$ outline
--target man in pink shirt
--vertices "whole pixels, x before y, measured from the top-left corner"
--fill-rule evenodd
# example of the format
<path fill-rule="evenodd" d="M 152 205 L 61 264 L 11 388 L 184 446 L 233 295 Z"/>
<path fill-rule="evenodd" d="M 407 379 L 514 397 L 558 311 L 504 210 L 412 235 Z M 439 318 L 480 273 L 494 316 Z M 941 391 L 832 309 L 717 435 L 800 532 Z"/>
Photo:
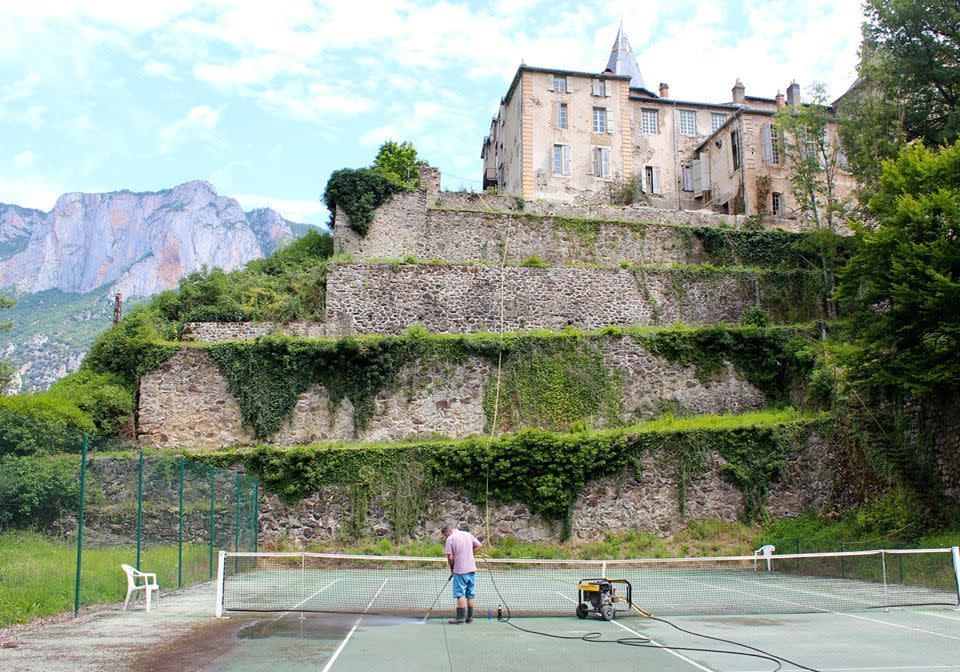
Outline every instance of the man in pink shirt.
<path fill-rule="evenodd" d="M 483 546 L 473 535 L 468 532 L 457 529 L 450 525 L 445 525 L 442 531 L 446 539 L 445 551 L 453 580 L 453 596 L 457 601 L 457 610 L 455 619 L 448 621 L 452 624 L 472 623 L 475 604 L 475 575 L 477 568 L 473 552 Z"/>

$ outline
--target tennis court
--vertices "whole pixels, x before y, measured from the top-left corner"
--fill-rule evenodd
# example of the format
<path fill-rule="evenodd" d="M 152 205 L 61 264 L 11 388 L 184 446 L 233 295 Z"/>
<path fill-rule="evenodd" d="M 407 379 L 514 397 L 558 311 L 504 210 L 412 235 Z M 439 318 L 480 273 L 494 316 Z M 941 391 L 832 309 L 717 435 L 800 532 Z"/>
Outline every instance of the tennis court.
<path fill-rule="evenodd" d="M 0 648 L 0 669 L 39 672 L 129 670 L 133 672 L 233 672 L 272 671 L 367 672 L 409 670 L 579 670 L 603 667 L 666 671 L 759 672 L 806 669 L 835 672 L 960 670 L 960 619 L 955 550 L 925 550 L 775 556 L 770 562 L 752 557 L 631 561 L 550 561 L 482 560 L 478 577 L 476 620 L 472 624 L 448 625 L 453 603 L 442 558 L 392 558 L 311 554 L 224 554 L 219 582 L 164 596 L 159 609 L 102 612 L 37 630 L 14 640 L 15 648 Z M 579 579 L 600 576 L 628 579 L 633 586 L 630 599 L 663 620 L 647 619 L 622 606 L 613 621 L 575 616 Z M 131 652 L 131 642 L 148 642 L 151 646 Z M 768 659 L 747 646 L 768 652 L 780 661 Z M 225 617 L 213 618 L 218 604 Z"/>

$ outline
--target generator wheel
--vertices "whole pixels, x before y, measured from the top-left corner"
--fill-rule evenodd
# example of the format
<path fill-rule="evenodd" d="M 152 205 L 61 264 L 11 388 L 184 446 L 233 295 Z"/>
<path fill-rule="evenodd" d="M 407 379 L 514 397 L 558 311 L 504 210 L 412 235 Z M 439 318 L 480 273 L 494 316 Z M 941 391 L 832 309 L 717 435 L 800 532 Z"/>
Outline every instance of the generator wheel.
<path fill-rule="evenodd" d="M 607 621 L 613 621 L 615 612 L 612 605 L 603 605 L 600 610 L 600 613 L 603 619 Z"/>
<path fill-rule="evenodd" d="M 589 610 L 586 604 L 581 603 L 576 606 L 576 614 L 579 619 L 584 619 L 588 616 Z"/>

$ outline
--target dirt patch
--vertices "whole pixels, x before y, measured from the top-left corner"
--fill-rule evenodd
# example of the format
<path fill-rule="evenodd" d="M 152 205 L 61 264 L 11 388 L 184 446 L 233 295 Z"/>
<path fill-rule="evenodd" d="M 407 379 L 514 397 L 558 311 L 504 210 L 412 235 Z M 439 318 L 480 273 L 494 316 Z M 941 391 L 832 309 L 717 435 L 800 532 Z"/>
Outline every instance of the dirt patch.
<path fill-rule="evenodd" d="M 237 636 L 239 631 L 250 625 L 250 621 L 245 619 L 218 619 L 193 628 L 173 641 L 149 649 L 132 660 L 128 668 L 132 672 L 182 672 L 186 670 L 200 670 L 238 645 Z"/>

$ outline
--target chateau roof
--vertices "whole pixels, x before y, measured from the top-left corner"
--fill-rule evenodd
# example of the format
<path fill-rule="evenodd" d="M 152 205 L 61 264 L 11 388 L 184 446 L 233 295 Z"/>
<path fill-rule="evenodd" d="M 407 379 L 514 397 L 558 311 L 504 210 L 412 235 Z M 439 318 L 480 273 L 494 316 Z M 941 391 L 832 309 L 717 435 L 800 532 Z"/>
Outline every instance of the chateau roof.
<path fill-rule="evenodd" d="M 644 81 L 621 22 L 611 52 L 606 69 L 617 75 L 630 75 L 630 88 L 645 88 Z"/>

